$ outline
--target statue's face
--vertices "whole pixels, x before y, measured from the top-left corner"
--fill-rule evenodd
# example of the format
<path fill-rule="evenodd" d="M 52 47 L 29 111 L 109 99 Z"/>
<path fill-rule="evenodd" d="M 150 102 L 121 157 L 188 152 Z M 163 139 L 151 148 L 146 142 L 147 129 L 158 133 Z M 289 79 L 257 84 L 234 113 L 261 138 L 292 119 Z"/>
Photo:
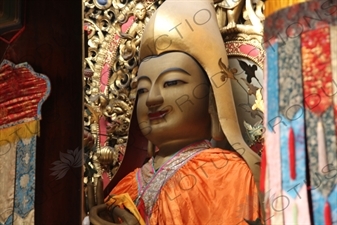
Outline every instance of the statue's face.
<path fill-rule="evenodd" d="M 150 58 L 142 62 L 138 71 L 138 92 L 137 115 L 140 128 L 143 134 L 154 144 L 160 148 L 163 145 L 174 142 L 178 142 L 186 145 L 202 139 L 210 138 L 210 129 L 211 125 L 210 118 L 208 111 L 209 93 L 210 86 L 206 75 L 197 62 L 188 55 L 180 52 L 172 52 L 156 57 Z"/>
<path fill-rule="evenodd" d="M 135 13 L 136 17 L 140 20 L 143 20 L 145 17 L 146 13 L 146 9 L 144 5 L 140 3 L 138 3 L 135 7 Z"/>

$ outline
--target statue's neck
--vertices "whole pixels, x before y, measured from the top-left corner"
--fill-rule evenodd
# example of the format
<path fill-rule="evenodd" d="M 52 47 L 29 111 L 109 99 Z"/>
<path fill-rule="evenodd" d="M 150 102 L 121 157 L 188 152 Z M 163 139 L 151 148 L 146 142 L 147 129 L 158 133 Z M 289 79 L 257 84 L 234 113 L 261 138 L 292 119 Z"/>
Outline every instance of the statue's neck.
<path fill-rule="evenodd" d="M 153 162 L 154 169 L 156 170 L 159 168 L 178 153 L 179 151 L 183 151 L 187 149 L 194 148 L 194 147 L 198 148 L 200 147 L 199 145 L 205 146 L 203 147 L 206 148 L 212 147 L 211 146 L 210 142 L 203 140 L 199 140 L 191 143 L 177 143 L 169 145 L 166 145 L 160 146 L 159 151 L 155 154 Z"/>

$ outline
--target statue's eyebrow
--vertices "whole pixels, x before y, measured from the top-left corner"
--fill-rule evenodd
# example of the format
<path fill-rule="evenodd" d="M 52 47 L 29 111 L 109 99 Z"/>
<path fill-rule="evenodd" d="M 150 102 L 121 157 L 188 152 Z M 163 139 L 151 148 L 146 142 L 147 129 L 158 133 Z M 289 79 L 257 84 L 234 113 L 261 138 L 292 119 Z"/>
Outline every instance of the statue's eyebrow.
<path fill-rule="evenodd" d="M 141 80 L 149 80 L 147 81 L 151 82 L 150 78 L 148 76 L 144 75 L 137 77 L 137 81 L 139 82 Z"/>
<path fill-rule="evenodd" d="M 191 74 L 185 70 L 179 67 L 172 67 L 170 68 L 169 68 L 161 72 L 158 77 L 169 72 L 175 71 L 176 72 L 182 72 L 183 74 L 191 76 Z"/>
<path fill-rule="evenodd" d="M 169 72 L 182 72 L 182 74 L 186 75 L 191 76 L 191 74 L 185 70 L 181 68 L 177 67 L 172 67 L 170 68 L 169 68 L 163 71 L 159 74 L 157 78 L 158 78 L 163 75 L 168 73 Z M 143 79 L 145 79 L 151 82 L 150 78 L 148 76 L 144 75 L 140 76 L 136 79 L 139 81 Z"/>

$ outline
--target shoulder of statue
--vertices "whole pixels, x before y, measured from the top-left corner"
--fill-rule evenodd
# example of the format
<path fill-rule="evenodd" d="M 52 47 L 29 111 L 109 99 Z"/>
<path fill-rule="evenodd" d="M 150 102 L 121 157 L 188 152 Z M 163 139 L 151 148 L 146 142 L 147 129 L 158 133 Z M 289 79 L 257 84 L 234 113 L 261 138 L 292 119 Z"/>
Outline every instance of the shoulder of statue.
<path fill-rule="evenodd" d="M 190 159 L 188 163 L 181 168 L 183 173 L 192 173 L 199 172 L 204 173 L 206 170 L 212 173 L 216 172 L 222 173 L 226 173 L 233 170 L 242 170 L 243 172 L 247 171 L 250 172 L 249 167 L 241 156 L 236 152 L 232 150 L 226 150 L 218 148 L 211 148 L 203 151 L 198 154 L 191 159 Z"/>

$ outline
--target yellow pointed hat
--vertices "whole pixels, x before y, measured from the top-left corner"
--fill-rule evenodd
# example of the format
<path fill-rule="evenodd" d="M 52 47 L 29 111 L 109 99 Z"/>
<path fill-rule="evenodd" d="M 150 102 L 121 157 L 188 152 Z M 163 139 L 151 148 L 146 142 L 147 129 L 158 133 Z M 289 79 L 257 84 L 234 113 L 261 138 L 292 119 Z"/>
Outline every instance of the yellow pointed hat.
<path fill-rule="evenodd" d="M 196 59 L 207 72 L 208 69 L 216 73 L 220 71 L 218 61 L 221 57 L 223 63 L 228 64 L 227 54 L 224 47 L 224 43 L 219 30 L 216 20 L 213 5 L 213 1 L 209 0 L 187 0 L 183 1 L 169 0 L 162 4 L 151 18 L 144 31 L 142 38 L 140 53 L 140 61 L 149 56 L 159 55 L 166 52 L 175 51 L 181 51 L 191 55 Z M 213 53 L 210 52 L 216 49 Z"/>
<path fill-rule="evenodd" d="M 257 186 L 259 183 L 259 168 L 260 157 L 248 147 L 243 138 L 239 127 L 231 85 L 228 67 L 228 60 L 223 40 L 217 24 L 216 16 L 212 0 L 167 0 L 159 7 L 146 26 L 142 37 L 140 51 L 140 61 L 146 60 L 147 57 L 156 56 L 165 53 L 175 51 L 183 52 L 193 57 L 205 70 L 210 80 L 215 97 L 219 119 L 224 133 L 229 142 L 236 151 L 241 154 L 249 166 L 254 175 Z M 219 63 L 220 59 L 222 63 Z"/>

